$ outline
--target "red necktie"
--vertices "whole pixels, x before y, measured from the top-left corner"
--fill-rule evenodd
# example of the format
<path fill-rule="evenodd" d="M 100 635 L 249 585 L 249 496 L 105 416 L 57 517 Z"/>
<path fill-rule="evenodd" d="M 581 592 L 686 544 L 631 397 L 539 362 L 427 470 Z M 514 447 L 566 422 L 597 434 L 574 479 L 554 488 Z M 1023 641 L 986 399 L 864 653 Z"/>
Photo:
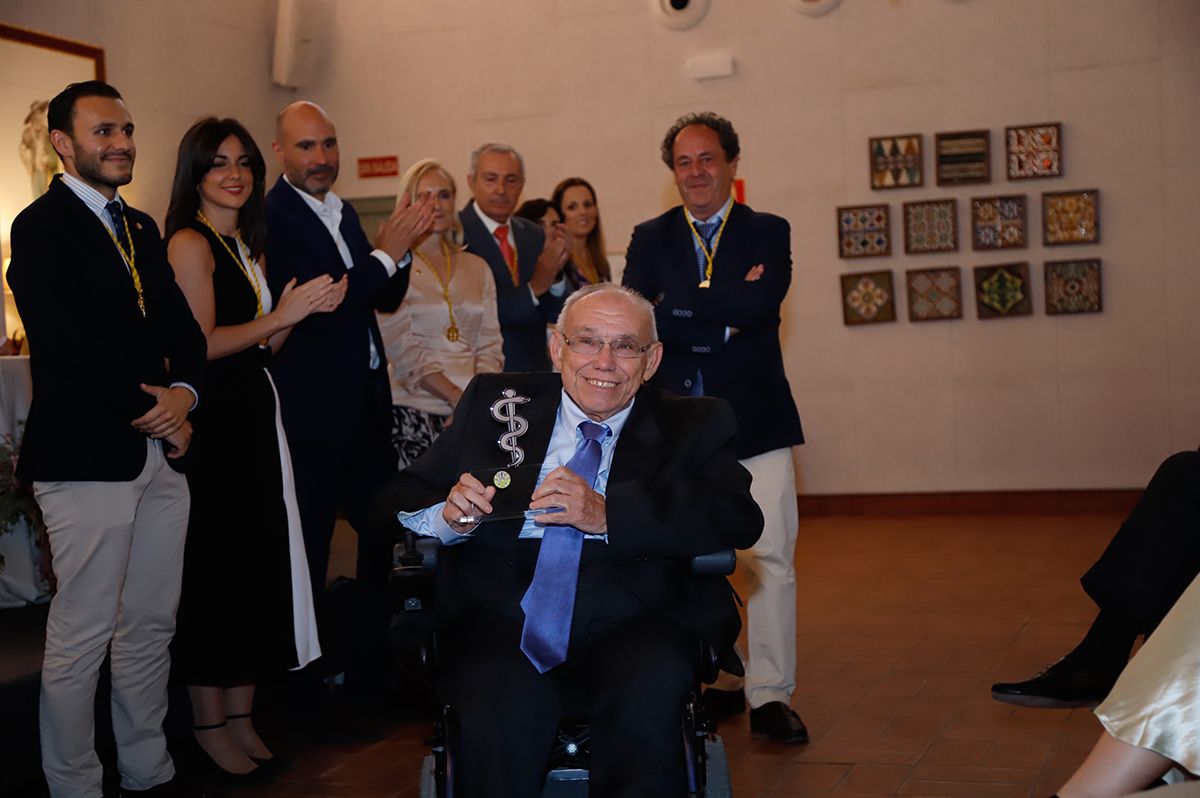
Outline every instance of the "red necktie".
<path fill-rule="evenodd" d="M 493 234 L 497 240 L 499 248 L 509 270 L 514 287 L 519 285 L 519 278 L 516 259 L 516 254 L 508 240 L 508 233 L 509 229 L 508 225 L 500 225 L 495 230 Z"/>

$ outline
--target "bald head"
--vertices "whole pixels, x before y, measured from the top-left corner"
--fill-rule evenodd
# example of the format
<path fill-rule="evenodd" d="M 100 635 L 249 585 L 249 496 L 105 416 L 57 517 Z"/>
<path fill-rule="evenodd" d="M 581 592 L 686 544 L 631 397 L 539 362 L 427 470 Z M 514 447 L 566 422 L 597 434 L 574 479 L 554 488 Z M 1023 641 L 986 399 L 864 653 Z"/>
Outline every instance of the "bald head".
<path fill-rule="evenodd" d="M 321 107 L 308 101 L 298 101 L 287 106 L 278 114 L 276 122 L 276 136 L 273 147 L 286 178 L 295 187 L 323 201 L 325 196 L 337 178 L 340 164 L 336 131 L 333 122 Z"/>

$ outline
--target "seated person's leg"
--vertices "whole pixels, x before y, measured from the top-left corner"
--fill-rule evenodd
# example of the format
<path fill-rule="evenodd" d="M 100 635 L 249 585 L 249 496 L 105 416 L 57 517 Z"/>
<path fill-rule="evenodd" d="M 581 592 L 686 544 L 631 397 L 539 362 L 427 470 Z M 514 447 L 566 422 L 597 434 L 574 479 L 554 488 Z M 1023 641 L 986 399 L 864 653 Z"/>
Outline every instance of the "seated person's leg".
<path fill-rule="evenodd" d="M 554 740 L 560 713 L 558 674 L 551 672 L 540 676 L 519 647 L 521 623 L 486 613 L 443 633 L 442 686 L 444 695 L 458 717 L 457 734 L 449 741 L 461 766 L 455 772 L 456 795 L 465 798 L 522 798 L 539 795 Z"/>
<path fill-rule="evenodd" d="M 591 694 L 591 751 L 590 796 L 601 798 L 608 796 L 659 796 L 682 795 L 686 792 L 684 754 L 680 729 L 683 699 L 694 684 L 701 643 L 672 622 L 655 615 L 639 615 L 610 630 L 589 647 L 576 672 L 585 680 Z"/>
<path fill-rule="evenodd" d="M 1095 706 L 1108 694 L 1127 661 L 1134 642 L 1139 634 L 1149 635 L 1200 571 L 1200 452 L 1180 452 L 1163 461 L 1139 501 L 1095 565 L 1081 579 L 1084 588 L 1101 610 L 1077 648 L 1032 678 L 1021 682 L 993 684 L 992 691 L 995 699 L 1022 706 L 1059 708 Z"/>

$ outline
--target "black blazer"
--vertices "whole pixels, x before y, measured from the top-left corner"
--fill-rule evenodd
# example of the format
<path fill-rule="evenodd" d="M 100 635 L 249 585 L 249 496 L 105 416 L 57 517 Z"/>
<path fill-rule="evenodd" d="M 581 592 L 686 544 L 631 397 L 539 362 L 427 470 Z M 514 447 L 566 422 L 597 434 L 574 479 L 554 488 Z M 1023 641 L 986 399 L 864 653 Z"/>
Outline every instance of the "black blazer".
<path fill-rule="evenodd" d="M 540 296 L 535 304 L 528 285 L 544 244 L 544 233 L 538 224 L 516 216 L 510 217 L 510 244 L 515 244 L 520 285 L 514 287 L 510 272 L 496 241 L 479 218 L 472 199 L 459 213 L 463 227 L 465 248 L 484 259 L 492 269 L 497 289 L 498 315 L 502 333 L 505 371 L 549 371 L 551 366 L 546 343 L 546 325 L 556 323 L 566 297 L 556 297 L 548 292 Z"/>
<path fill-rule="evenodd" d="M 689 394 L 698 369 L 703 374 L 704 394 L 726 399 L 732 406 L 739 426 L 737 453 L 740 459 L 804 442 L 799 416 L 785 372 L 779 339 L 780 309 L 791 281 L 790 228 L 785 219 L 734 203 L 716 252 L 710 288 L 701 289 L 694 239 L 681 205 L 635 227 L 627 253 L 623 283 L 656 303 L 656 322 L 665 353 L 654 383 L 679 394 Z M 758 263 L 766 268 L 760 280 L 746 283 L 745 274 Z M 727 326 L 740 330 L 725 340 Z"/>
<path fill-rule="evenodd" d="M 750 475 L 737 461 L 731 444 L 736 425 L 729 407 L 721 400 L 676 397 L 644 385 L 618 440 L 607 485 L 608 552 L 620 580 L 649 607 L 717 646 L 731 668 L 731 647 L 741 627 L 732 591 L 724 577 L 696 577 L 690 571 L 690 557 L 730 548 L 749 548 L 760 536 L 764 518 L 749 493 Z M 463 470 L 506 467 L 510 455 L 497 447 L 497 437 L 508 428 L 492 418 L 488 408 L 508 387 L 531 399 L 518 410 L 529 422 L 529 432 L 519 440 L 530 464 L 541 460 L 549 443 L 561 398 L 562 380 L 558 374 L 480 374 L 469 385 L 455 410 L 453 423 L 426 454 L 398 476 L 376 501 L 376 519 L 394 518 L 397 510 L 417 510 L 443 501 Z M 439 573 L 438 612 L 444 622 L 509 599 L 523 586 L 512 564 L 522 519 L 482 524 L 469 541 L 445 548 Z"/>
<path fill-rule="evenodd" d="M 153 408 L 156 399 L 139 389 L 140 383 L 162 386 L 184 381 L 200 392 L 206 354 L 206 341 L 174 279 L 157 226 L 148 215 L 125 205 L 147 316 L 141 314 L 131 273 L 100 219 L 57 177 L 46 192 L 17 216 L 11 230 L 12 256 L 8 277 L 30 343 L 33 393 L 17 474 L 23 479 L 46 481 L 131 481 L 145 467 L 146 437 L 129 424 Z M 182 471 L 181 460 L 169 460 L 170 466 Z"/>
<path fill-rule="evenodd" d="M 351 443 L 350 432 L 370 407 L 382 412 L 390 407 L 390 391 L 386 369 L 386 354 L 374 311 L 394 312 L 408 289 L 410 268 L 400 268 L 392 278 L 374 255 L 354 209 L 345 202 L 339 229 L 354 263 L 345 300 L 335 312 L 312 314 L 293 328 L 286 345 L 272 358 L 272 370 L 281 398 L 281 411 L 290 438 L 317 441 L 343 451 Z M 277 302 L 285 284 L 294 277 L 301 283 L 326 273 L 339 280 L 348 273 L 335 242 L 320 218 L 281 176 L 266 197 L 268 231 L 267 260 L 267 281 Z M 382 367 L 371 371 L 368 335 L 374 340 Z"/>

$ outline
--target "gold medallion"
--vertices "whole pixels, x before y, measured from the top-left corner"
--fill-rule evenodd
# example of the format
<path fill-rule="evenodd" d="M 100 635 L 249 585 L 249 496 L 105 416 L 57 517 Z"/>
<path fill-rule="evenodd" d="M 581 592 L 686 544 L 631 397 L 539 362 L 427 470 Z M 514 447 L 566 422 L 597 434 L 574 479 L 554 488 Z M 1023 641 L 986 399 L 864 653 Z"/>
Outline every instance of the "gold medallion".
<path fill-rule="evenodd" d="M 457 342 L 460 337 L 460 332 L 456 325 L 451 325 L 446 330 L 445 334 L 448 341 L 453 342 Z"/>
<path fill-rule="evenodd" d="M 705 279 L 699 282 L 699 288 L 706 289 L 710 287 L 710 279 Z"/>
<path fill-rule="evenodd" d="M 511 476 L 506 470 L 500 470 L 495 473 L 492 481 L 495 487 L 500 490 L 507 488 L 511 483 Z"/>

